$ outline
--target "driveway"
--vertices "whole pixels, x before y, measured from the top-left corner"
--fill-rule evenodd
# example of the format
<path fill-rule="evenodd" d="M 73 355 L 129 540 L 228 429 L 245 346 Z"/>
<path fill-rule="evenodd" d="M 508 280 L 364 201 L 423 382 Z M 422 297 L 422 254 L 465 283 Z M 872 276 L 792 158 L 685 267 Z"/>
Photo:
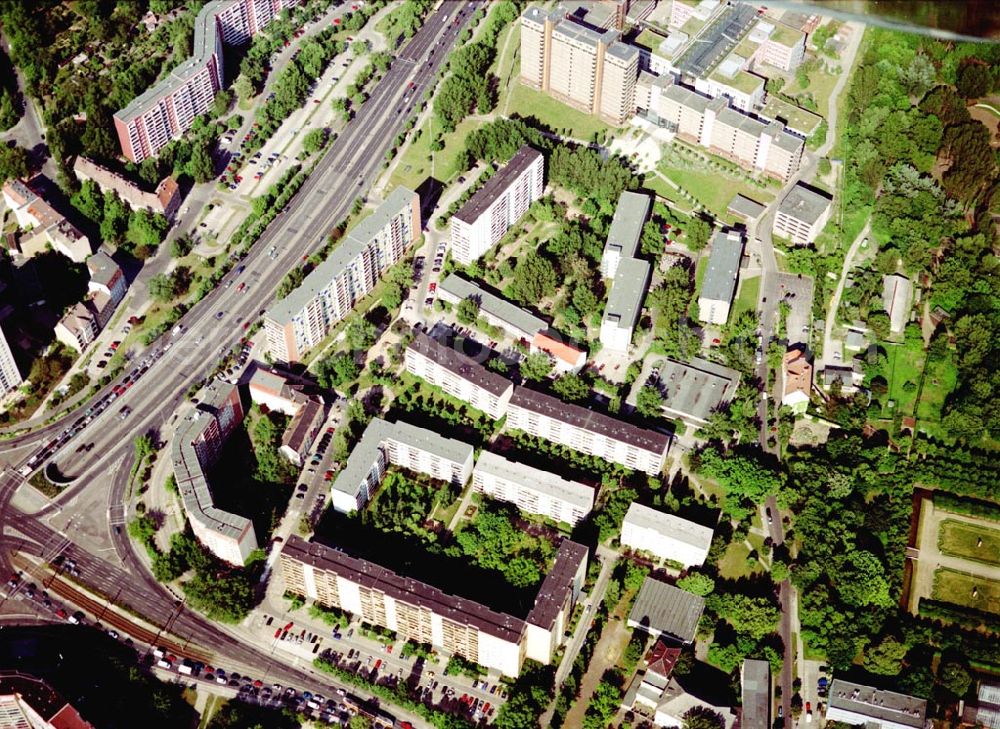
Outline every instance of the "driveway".
<path fill-rule="evenodd" d="M 870 231 L 870 221 L 865 226 L 852 243 L 845 257 L 836 288 L 830 300 L 826 316 L 822 355 L 823 361 L 826 365 L 840 363 L 841 346 L 842 342 L 833 339 L 833 332 L 840 301 L 848 274 L 853 265 L 853 261 L 864 241 L 868 239 Z"/>

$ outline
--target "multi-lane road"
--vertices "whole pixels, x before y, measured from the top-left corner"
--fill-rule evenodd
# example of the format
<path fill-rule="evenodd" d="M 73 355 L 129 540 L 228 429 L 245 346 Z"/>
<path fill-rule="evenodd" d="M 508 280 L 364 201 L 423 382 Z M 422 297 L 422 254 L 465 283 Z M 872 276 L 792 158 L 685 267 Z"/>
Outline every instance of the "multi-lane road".
<path fill-rule="evenodd" d="M 108 408 L 72 436 L 53 457 L 61 472 L 74 479 L 58 499 L 65 502 L 87 488 L 109 488 L 109 513 L 121 509 L 127 473 L 119 472 L 110 486 L 99 475 L 116 463 L 127 463 L 136 435 L 159 430 L 173 415 L 190 387 L 210 374 L 220 353 L 237 343 L 247 323 L 254 321 L 269 303 L 286 272 L 324 245 L 328 233 L 347 215 L 355 199 L 367 192 L 380 170 L 383 160 L 474 11 L 485 1 L 443 3 L 393 60 L 393 64 L 285 210 L 269 227 L 247 257 L 226 278 L 248 284 L 244 287 L 220 285 L 181 320 L 182 331 L 177 337 L 168 333 L 139 357 L 159 350 L 160 354 L 145 373 Z M 41 521 L 37 514 L 23 514 L 10 503 L 23 478 L 15 471 L 27 463 L 28 456 L 80 417 L 78 412 L 54 424 L 4 443 L 9 453 L 20 447 L 23 456 L 0 475 L 0 567 L 10 568 L 13 548 L 47 559 L 58 551 L 74 559 L 81 569 L 78 580 L 99 594 L 106 595 L 193 646 L 230 662 L 254 667 L 286 682 L 318 682 L 303 671 L 287 667 L 186 608 L 140 565 L 126 536 L 109 526 L 115 548 L 124 569 L 89 553 Z M 118 417 L 122 406 L 131 408 L 130 416 Z M 78 446 L 93 444 L 87 451 L 77 452 Z M 117 381 L 96 397 L 102 397 Z"/>

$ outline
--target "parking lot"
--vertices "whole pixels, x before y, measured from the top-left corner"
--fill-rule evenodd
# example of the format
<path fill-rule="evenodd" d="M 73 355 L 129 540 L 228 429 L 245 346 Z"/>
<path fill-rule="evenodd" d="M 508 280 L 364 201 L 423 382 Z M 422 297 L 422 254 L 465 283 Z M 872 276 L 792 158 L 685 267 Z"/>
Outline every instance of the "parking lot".
<path fill-rule="evenodd" d="M 790 307 L 787 315 L 786 329 L 789 346 L 801 343 L 809 344 L 812 315 L 813 285 L 813 278 L 792 274 L 782 273 L 778 275 L 778 288 L 780 300 L 786 302 Z"/>

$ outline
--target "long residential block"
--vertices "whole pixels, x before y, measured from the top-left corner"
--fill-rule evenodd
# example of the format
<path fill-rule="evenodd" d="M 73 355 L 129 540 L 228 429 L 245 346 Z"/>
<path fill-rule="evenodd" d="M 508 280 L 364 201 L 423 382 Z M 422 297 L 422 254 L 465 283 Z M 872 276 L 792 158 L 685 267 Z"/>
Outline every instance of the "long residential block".
<path fill-rule="evenodd" d="M 600 268 L 603 278 L 614 279 L 616 275 L 618 266 L 622 260 L 635 257 L 638 250 L 644 225 L 648 217 L 651 206 L 651 199 L 649 195 L 625 191 L 621 194 L 609 229 L 606 243 L 602 255 Z"/>
<path fill-rule="evenodd" d="M 558 399 L 524 387 L 517 387 L 512 395 L 508 410 L 507 426 L 593 456 L 654 475 L 661 472 L 670 441 L 669 436 L 655 431 L 646 430 L 577 405 L 568 404 Z"/>
<path fill-rule="evenodd" d="M 497 243 L 503 236 L 527 211 L 532 202 L 540 198 L 544 188 L 544 161 L 540 152 L 526 145 L 521 147 L 507 165 L 491 177 L 465 204 L 451 219 L 451 247 L 454 258 L 465 266 L 479 258 Z"/>
<path fill-rule="evenodd" d="M 833 680 L 829 690 L 826 720 L 842 722 L 851 725 L 861 725 L 885 729 L 922 729 L 929 724 L 927 717 L 927 701 L 924 699 L 838 679 Z"/>
<path fill-rule="evenodd" d="M 738 281 L 740 264 L 744 243 L 742 235 L 739 231 L 733 230 L 728 232 L 720 231 L 715 234 L 698 302 L 700 321 L 711 324 L 723 325 L 727 322 Z"/>
<path fill-rule="evenodd" d="M 499 327 L 515 338 L 530 342 L 538 333 L 548 329 L 548 323 L 543 319 L 478 285 L 456 274 L 452 273 L 438 285 L 438 295 L 441 300 L 456 305 L 464 299 L 473 299 L 479 304 L 480 314 L 489 324 Z"/>
<path fill-rule="evenodd" d="M 220 559 L 241 566 L 258 545 L 252 522 L 246 517 L 219 509 L 214 504 L 206 472 L 216 461 L 226 440 L 243 420 L 244 412 L 237 387 L 215 382 L 206 388 L 193 414 L 181 422 L 175 433 L 172 446 L 172 465 L 184 510 L 198 540 Z"/>
<path fill-rule="evenodd" d="M 367 427 L 362 437 L 349 456 L 344 467 L 331 486 L 331 503 L 338 512 L 347 513 L 363 509 L 383 480 L 388 464 L 396 465 L 415 472 L 427 474 L 436 479 L 459 485 L 466 483 L 472 471 L 474 450 L 471 445 L 439 435 L 433 431 L 402 422 L 391 423 L 375 417 Z"/>
<path fill-rule="evenodd" d="M 306 276 L 301 285 L 265 312 L 264 327 L 269 351 L 274 360 L 287 363 L 298 362 L 307 351 L 321 342 L 333 326 L 351 312 L 356 302 L 372 291 L 386 270 L 402 258 L 420 236 L 421 222 L 419 195 L 407 188 L 397 187 L 376 210 L 342 239 L 327 259 Z"/>
<path fill-rule="evenodd" d="M 632 502 L 622 523 L 621 544 L 636 550 L 648 552 L 661 559 L 665 559 L 682 564 L 685 568 L 702 565 L 707 557 L 713 535 L 712 529 L 688 520 Z"/>
<path fill-rule="evenodd" d="M 339 550 L 292 535 L 282 549 L 280 562 L 285 588 L 327 606 L 337 608 L 359 616 L 366 622 L 387 628 L 410 640 L 431 645 L 509 676 L 517 676 L 526 657 L 548 664 L 559 643 L 582 587 L 587 565 L 587 549 L 566 539 L 558 551 L 555 564 L 542 585 L 532 610 L 525 620 L 493 610 L 479 603 L 447 593 L 426 583 L 403 576 L 369 561 L 350 556 Z"/>
<path fill-rule="evenodd" d="M 608 296 L 608 300 L 602 319 L 599 338 L 603 346 L 612 351 L 627 352 L 631 342 L 635 327 L 642 310 L 642 305 L 650 282 L 651 270 L 650 264 L 644 260 L 636 258 L 626 258 L 619 263 Z"/>
<path fill-rule="evenodd" d="M 487 369 L 470 358 L 430 337 L 422 332 L 416 332 L 414 338 L 405 351 L 405 366 L 407 371 L 442 389 L 448 394 L 467 403 L 495 419 L 500 419 L 506 414 L 507 406 L 513 391 L 513 384 L 505 378 Z"/>
<path fill-rule="evenodd" d="M 172 176 L 165 177 L 157 186 L 154 192 L 144 190 L 130 180 L 95 162 L 79 155 L 75 160 L 73 170 L 78 179 L 93 181 L 104 193 L 113 192 L 134 210 L 144 210 L 163 215 L 170 220 L 181 204 L 180 188 Z"/>
<path fill-rule="evenodd" d="M 494 499 L 514 504 L 522 511 L 546 516 L 558 522 L 564 522 L 574 527 L 587 516 L 593 508 L 596 490 L 581 483 L 565 479 L 558 475 L 525 464 L 512 461 L 489 451 L 483 451 L 478 458 L 473 474 L 473 486 L 476 492 L 485 494 Z"/>
<path fill-rule="evenodd" d="M 155 156 L 171 141 L 179 137 L 190 128 L 195 117 L 208 111 L 218 92 L 224 85 L 223 44 L 243 45 L 274 19 L 281 10 L 296 6 L 300 0 L 216 0 L 206 4 L 195 19 L 193 54 L 172 72 L 114 115 L 115 127 L 124 157 L 137 164 L 147 157 Z"/>

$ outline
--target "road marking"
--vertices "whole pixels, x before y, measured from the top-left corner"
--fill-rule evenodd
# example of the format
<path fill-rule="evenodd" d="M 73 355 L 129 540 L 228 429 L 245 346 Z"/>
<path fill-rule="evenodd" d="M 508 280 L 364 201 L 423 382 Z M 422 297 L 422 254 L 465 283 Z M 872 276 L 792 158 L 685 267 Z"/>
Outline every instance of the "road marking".
<path fill-rule="evenodd" d="M 115 504 L 108 508 L 108 520 L 110 525 L 113 526 L 124 524 L 126 521 L 126 510 L 123 504 Z"/>

